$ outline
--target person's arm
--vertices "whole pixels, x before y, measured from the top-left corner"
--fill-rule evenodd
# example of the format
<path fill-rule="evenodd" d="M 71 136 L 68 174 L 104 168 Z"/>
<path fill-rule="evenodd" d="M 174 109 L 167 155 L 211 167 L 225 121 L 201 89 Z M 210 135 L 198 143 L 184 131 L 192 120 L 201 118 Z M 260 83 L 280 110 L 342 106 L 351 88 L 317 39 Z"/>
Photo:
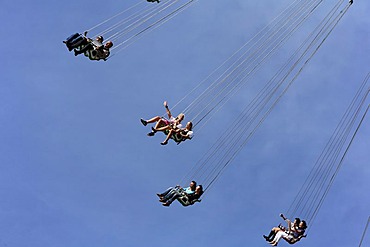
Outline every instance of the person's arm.
<path fill-rule="evenodd" d="M 284 220 L 287 220 L 287 218 L 281 213 L 279 216 Z"/>
<path fill-rule="evenodd" d="M 176 127 L 174 129 L 173 126 L 171 126 L 172 130 L 171 128 L 172 133 L 180 133 L 180 135 L 182 130 Z"/>
<path fill-rule="evenodd" d="M 288 219 L 281 213 L 280 216 L 282 219 L 288 223 L 288 224 L 289 229 L 291 225 L 291 221 Z"/>
<path fill-rule="evenodd" d="M 164 106 L 166 110 L 166 112 L 169 118 L 173 117 L 172 116 L 171 112 L 170 111 L 168 106 L 167 101 L 164 101 Z"/>
<path fill-rule="evenodd" d="M 179 133 L 183 139 L 191 139 L 189 135 L 187 134 L 189 133 L 184 134 L 181 130 Z"/>
<path fill-rule="evenodd" d="M 293 244 L 301 240 L 301 238 L 306 237 L 306 235 L 301 235 L 296 238 L 293 238 L 289 240 L 286 240 L 291 244 Z"/>
<path fill-rule="evenodd" d="M 291 230 L 292 222 L 288 219 L 281 213 L 280 216 L 283 220 L 287 222 L 288 227 L 287 228 L 290 233 Z"/>

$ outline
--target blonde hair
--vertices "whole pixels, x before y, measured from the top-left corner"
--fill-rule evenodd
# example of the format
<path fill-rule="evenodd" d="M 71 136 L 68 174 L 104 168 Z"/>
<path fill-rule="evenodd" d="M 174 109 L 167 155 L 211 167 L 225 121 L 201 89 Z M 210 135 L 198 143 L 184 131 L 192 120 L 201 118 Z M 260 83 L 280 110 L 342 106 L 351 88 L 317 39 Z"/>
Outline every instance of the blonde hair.
<path fill-rule="evenodd" d="M 180 113 L 177 117 L 177 119 L 179 119 L 183 120 L 185 116 L 183 113 Z"/>

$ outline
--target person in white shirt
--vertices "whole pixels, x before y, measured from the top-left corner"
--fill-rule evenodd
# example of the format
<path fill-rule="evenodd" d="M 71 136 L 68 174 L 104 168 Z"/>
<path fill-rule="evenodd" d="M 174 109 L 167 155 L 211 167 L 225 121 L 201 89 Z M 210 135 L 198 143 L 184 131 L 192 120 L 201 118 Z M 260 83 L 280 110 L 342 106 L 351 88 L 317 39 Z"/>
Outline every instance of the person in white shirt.
<path fill-rule="evenodd" d="M 188 122 L 185 128 L 173 128 L 169 130 L 165 140 L 160 144 L 163 145 L 167 145 L 169 139 L 173 139 L 177 144 L 179 144 L 184 141 L 188 139 L 192 139 L 193 135 L 193 133 L 192 129 L 193 125 L 192 122 Z"/>

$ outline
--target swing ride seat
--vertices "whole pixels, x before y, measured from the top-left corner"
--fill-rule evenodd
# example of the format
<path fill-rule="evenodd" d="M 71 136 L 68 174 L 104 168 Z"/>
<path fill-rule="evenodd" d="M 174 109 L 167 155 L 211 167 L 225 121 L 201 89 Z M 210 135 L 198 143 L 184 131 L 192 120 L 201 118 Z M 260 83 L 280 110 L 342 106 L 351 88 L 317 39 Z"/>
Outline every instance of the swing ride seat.
<path fill-rule="evenodd" d="M 197 202 L 201 202 L 201 199 L 195 199 L 190 201 L 186 194 L 183 191 L 181 192 L 182 196 L 177 198 L 177 200 L 181 205 L 185 207 L 188 206 L 192 205 Z"/>

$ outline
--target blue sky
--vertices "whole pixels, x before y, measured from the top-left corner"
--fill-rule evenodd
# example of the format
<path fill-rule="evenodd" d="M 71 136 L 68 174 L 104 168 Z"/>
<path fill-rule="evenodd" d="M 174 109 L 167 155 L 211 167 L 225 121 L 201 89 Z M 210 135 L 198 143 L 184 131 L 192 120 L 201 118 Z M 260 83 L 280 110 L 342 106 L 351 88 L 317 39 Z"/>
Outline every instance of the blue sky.
<path fill-rule="evenodd" d="M 279 13 L 290 1 L 199 1 L 169 22 L 143 37 L 125 50 L 106 62 L 92 62 L 83 57 L 74 57 L 61 43 L 69 34 L 84 30 L 130 6 L 136 1 L 114 1 L 94 2 L 82 0 L 76 1 L 31 1 L 16 0 L 3 2 L 0 11 L 3 35 L 8 40 L 1 46 L 0 101 L 0 168 L 0 246 L 56 247 L 135 246 L 267 246 L 262 237 L 271 227 L 279 222 L 278 214 L 288 208 L 360 84 L 369 71 L 370 58 L 369 1 L 356 1 L 337 28 L 244 149 L 207 194 L 202 202 L 192 207 L 184 208 L 176 203 L 167 209 L 159 203 L 155 193 L 178 183 L 218 136 L 207 136 L 204 132 L 179 147 L 171 143 L 165 147 L 161 146 L 162 137 L 147 138 L 147 130 L 139 122 L 140 118 L 164 113 L 162 104 L 165 99 L 173 105 Z M 344 162 L 343 166 L 306 239 L 296 246 L 357 246 L 370 213 L 370 170 L 369 166 L 370 126 L 368 116 Z M 209 126 L 222 132 L 244 101 L 240 95 Z M 370 234 L 366 235 L 363 246 L 370 242 Z M 265 73 L 273 73 L 275 69 L 271 68 Z"/>

